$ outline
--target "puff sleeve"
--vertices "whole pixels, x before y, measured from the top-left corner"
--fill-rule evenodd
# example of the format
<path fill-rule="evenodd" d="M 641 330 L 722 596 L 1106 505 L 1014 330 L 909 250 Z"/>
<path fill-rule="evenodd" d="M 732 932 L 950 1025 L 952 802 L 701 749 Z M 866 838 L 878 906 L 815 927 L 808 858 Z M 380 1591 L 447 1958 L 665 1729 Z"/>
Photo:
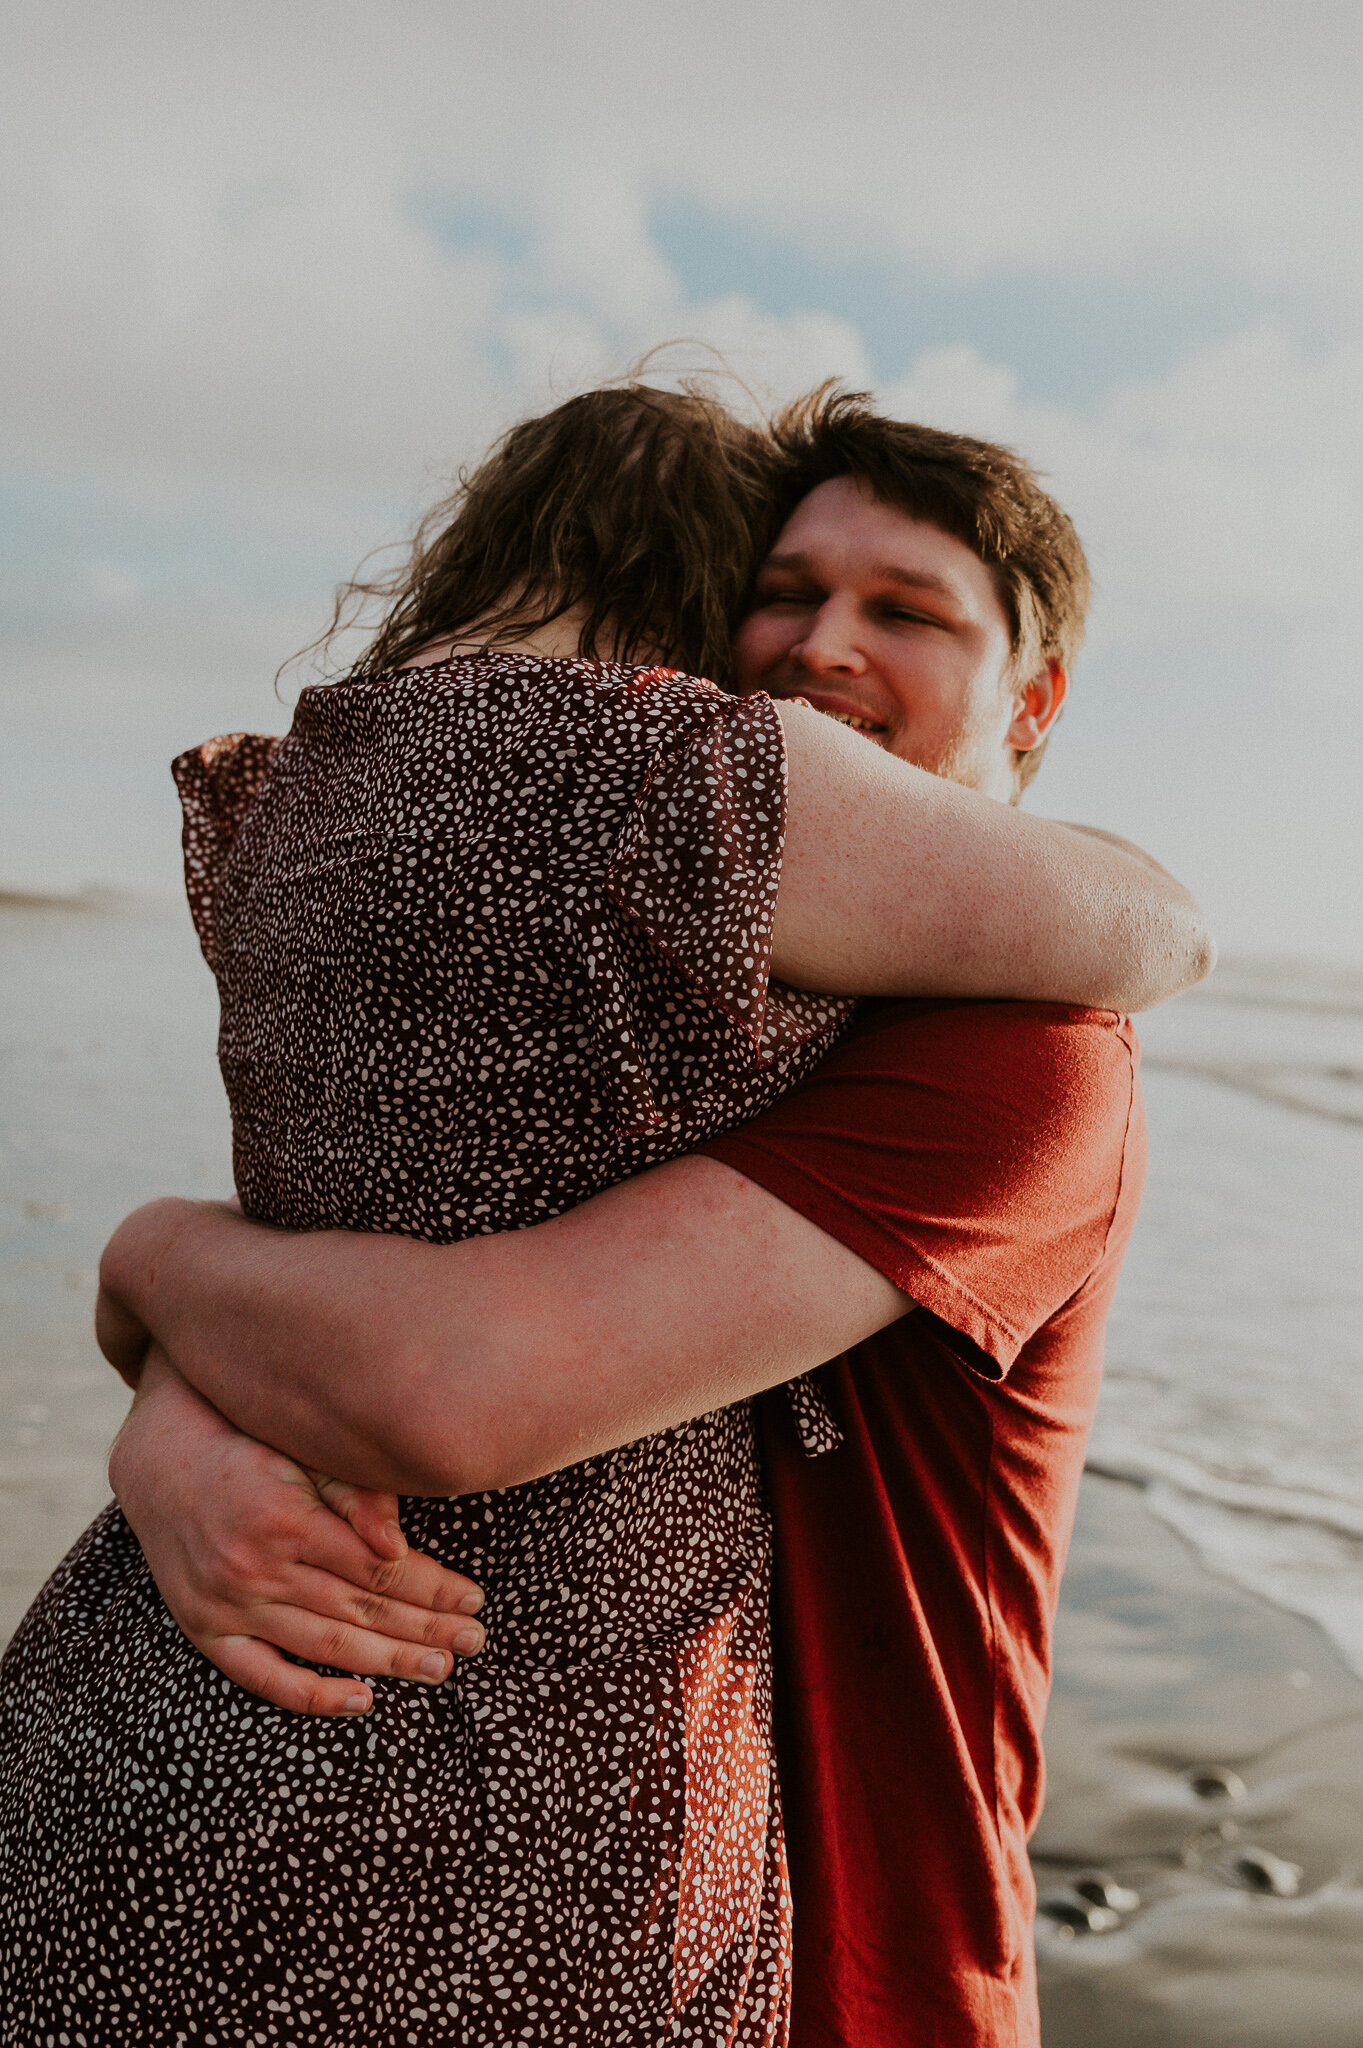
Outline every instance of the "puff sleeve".
<path fill-rule="evenodd" d="M 171 771 L 181 799 L 183 819 L 182 839 L 187 897 L 204 956 L 211 968 L 216 968 L 215 913 L 218 886 L 224 861 L 242 821 L 256 797 L 281 744 L 279 736 L 232 734 L 213 739 L 175 758 Z"/>
<path fill-rule="evenodd" d="M 835 1039 L 852 1015 L 852 1003 L 785 986 L 770 976 L 772 933 L 787 814 L 784 734 L 770 697 L 736 700 L 665 672 L 652 685 L 652 713 L 661 701 L 668 714 L 647 752 L 639 785 L 606 861 L 603 889 L 607 914 L 594 918 L 584 905 L 579 936 L 585 945 L 584 972 L 598 1062 L 609 1078 L 622 1128 L 635 1135 L 686 1112 L 703 1115 L 704 1098 L 799 1058 L 802 1068 Z M 668 697 L 667 685 L 684 683 L 687 690 Z"/>

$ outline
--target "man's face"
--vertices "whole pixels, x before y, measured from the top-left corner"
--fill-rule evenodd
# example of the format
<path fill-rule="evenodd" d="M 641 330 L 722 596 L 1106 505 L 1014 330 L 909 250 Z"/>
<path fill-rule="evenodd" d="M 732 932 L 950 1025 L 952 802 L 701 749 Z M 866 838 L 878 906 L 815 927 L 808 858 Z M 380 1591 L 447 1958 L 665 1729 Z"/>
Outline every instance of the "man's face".
<path fill-rule="evenodd" d="M 765 689 L 775 698 L 801 697 L 905 759 L 1006 801 L 1014 787 L 1013 749 L 1033 747 L 1059 711 L 1065 688 L 1064 672 L 1047 667 L 1023 682 L 1012 674 L 1009 620 L 989 569 L 962 541 L 881 501 L 851 477 L 820 484 L 795 508 L 757 579 L 753 604 L 735 639 L 738 686 L 745 694 Z"/>

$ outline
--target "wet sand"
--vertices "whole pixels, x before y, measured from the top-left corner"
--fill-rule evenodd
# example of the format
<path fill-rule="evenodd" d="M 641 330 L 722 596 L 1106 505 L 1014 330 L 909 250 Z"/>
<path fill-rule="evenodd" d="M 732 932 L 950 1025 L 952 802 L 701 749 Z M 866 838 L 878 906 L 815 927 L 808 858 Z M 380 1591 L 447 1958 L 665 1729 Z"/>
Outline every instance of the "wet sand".
<path fill-rule="evenodd" d="M 1041 1893 L 1063 1892 L 1086 1873 L 1105 1872 L 1142 1902 L 1106 1931 L 1074 1933 L 1043 1912 L 1037 1930 L 1045 2048 L 1355 2048 L 1363 2044 L 1363 1682 L 1339 1658 L 1321 1631 L 1203 1569 L 1183 1542 L 1147 1511 L 1140 1488 L 1088 1475 L 1062 1598 L 1055 1687 L 1047 1734 L 1049 1798 L 1032 1850 Z M 1278 1897 L 1254 1887 L 1269 1877 L 1292 1886 L 1292 1871 L 1253 1857 L 1256 1850 L 1300 1871 L 1294 1894 Z M 1228 1793 L 1189 1780 L 1216 1767 L 1231 1774 Z"/>

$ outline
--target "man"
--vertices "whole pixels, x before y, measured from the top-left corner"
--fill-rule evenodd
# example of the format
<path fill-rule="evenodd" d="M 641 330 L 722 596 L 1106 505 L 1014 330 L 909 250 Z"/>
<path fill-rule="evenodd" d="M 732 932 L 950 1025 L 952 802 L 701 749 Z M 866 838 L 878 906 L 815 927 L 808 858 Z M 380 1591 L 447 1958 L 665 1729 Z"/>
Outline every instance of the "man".
<path fill-rule="evenodd" d="M 347 1711 L 357 1689 L 287 1664 L 270 1644 L 346 1669 L 444 1677 L 450 1652 L 477 1648 L 469 1589 L 404 1555 L 382 1496 L 326 1485 L 346 1531 L 267 1444 L 394 1491 L 461 1492 L 508 1484 L 781 1381 L 854 1344 L 821 1378 L 843 1442 L 817 1459 L 805 1456 L 783 1401 L 767 1396 L 762 1420 L 776 1528 L 779 1751 L 796 1898 L 796 2048 L 1035 2043 L 1026 1838 L 1039 1810 L 1050 1627 L 1099 1376 L 1102 1325 L 1139 1196 L 1142 1142 L 1132 1033 L 1118 1017 L 1035 1005 L 872 1004 L 818 1073 L 749 1127 L 533 1230 L 440 1248 L 397 1239 L 288 1238 L 209 1206 L 158 1204 L 123 1227 L 105 1259 L 107 1348 L 150 1329 L 180 1370 L 154 1352 L 111 1470 L 176 1619 L 230 1676 L 300 1710 Z M 1063 701 L 1088 589 L 1081 550 L 1066 519 L 1006 450 L 878 420 L 849 400 L 788 416 L 781 429 L 804 492 L 762 573 L 736 649 L 742 687 L 806 699 L 891 751 L 1006 801 L 1027 780 Z"/>

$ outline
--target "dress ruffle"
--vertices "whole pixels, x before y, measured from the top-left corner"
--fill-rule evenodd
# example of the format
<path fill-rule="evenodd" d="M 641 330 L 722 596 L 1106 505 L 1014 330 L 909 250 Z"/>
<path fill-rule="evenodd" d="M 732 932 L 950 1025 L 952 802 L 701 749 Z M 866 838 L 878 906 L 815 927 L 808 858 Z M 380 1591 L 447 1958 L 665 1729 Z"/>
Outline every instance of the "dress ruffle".
<path fill-rule="evenodd" d="M 714 1091 L 843 1028 L 853 1004 L 789 987 L 770 976 L 772 934 L 784 845 L 786 790 L 784 738 L 774 705 L 766 695 L 746 700 L 701 696 L 693 680 L 676 678 L 687 686 L 671 729 L 656 745 L 607 864 L 603 893 L 628 921 L 635 944 L 622 944 L 611 919 L 582 919 L 587 945 L 589 1003 L 601 1064 L 613 1081 L 618 1112 L 629 1135 L 648 1131 Z M 640 941 L 671 973 L 641 977 L 636 952 Z M 667 671 L 640 678 L 655 693 L 674 680 Z"/>
<path fill-rule="evenodd" d="M 181 799 L 183 819 L 182 839 L 187 899 L 203 952 L 210 967 L 216 967 L 216 903 L 219 880 L 228 851 L 283 741 L 277 736 L 238 733 L 215 738 L 176 757 L 171 770 Z"/>

